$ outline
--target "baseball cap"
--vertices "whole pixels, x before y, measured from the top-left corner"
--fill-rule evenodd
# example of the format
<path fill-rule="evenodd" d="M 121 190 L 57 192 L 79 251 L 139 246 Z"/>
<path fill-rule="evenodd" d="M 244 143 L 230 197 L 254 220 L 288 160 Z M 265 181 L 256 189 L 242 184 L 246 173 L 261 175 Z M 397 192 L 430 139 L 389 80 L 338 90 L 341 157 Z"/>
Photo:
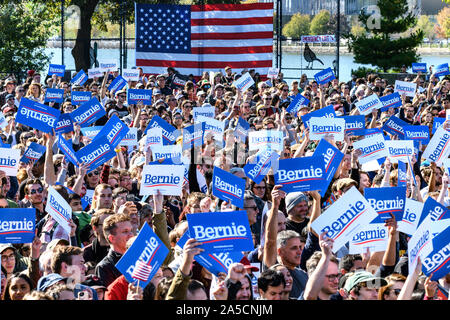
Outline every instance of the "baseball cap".
<path fill-rule="evenodd" d="M 14 95 L 12 94 L 7 94 L 5 98 L 5 100 L 7 100 L 11 98 L 14 98 Z"/>
<path fill-rule="evenodd" d="M 40 278 L 37 284 L 36 290 L 38 291 L 45 292 L 47 289 L 61 281 L 66 281 L 67 279 L 56 273 L 52 273 L 47 275 Z"/>
<path fill-rule="evenodd" d="M 46 250 L 52 250 L 58 245 L 70 245 L 69 241 L 68 241 L 65 239 L 52 239 L 48 244 L 46 248 Z"/>
<path fill-rule="evenodd" d="M 358 184 L 356 181 L 350 178 L 342 178 L 337 181 L 337 190 L 339 191 L 343 189 L 352 186 L 350 185 L 354 185 L 356 188 Z"/>
<path fill-rule="evenodd" d="M 161 90 L 159 89 L 153 89 L 152 94 L 153 92 L 153 95 L 161 94 Z"/>
<path fill-rule="evenodd" d="M 205 95 L 206 93 L 202 90 L 201 90 L 197 92 L 197 96 Z"/>
<path fill-rule="evenodd" d="M 86 276 L 86 280 L 81 284 L 83 284 L 90 287 L 94 289 L 104 289 L 106 290 L 107 288 L 102 280 L 97 276 L 93 274 L 89 274 L 91 275 Z"/>
<path fill-rule="evenodd" d="M 0 253 L 1 253 L 6 250 L 8 249 L 12 249 L 14 251 L 17 249 L 10 243 L 3 243 L 1 244 L 0 245 Z"/>
<path fill-rule="evenodd" d="M 166 79 L 166 75 L 165 74 L 161 74 L 157 76 L 156 77 L 157 80 L 161 78 L 162 78 Z"/>
<path fill-rule="evenodd" d="M 244 265 L 245 269 L 252 271 L 258 272 L 259 270 L 259 268 L 255 266 L 252 265 L 246 256 L 245 256 L 241 259 L 240 263 L 242 263 Z"/>
<path fill-rule="evenodd" d="M 12 111 L 14 112 L 16 110 L 12 107 L 7 107 L 5 108 L 1 111 L 5 114 Z"/>
<path fill-rule="evenodd" d="M 356 272 L 352 275 L 348 277 L 345 283 L 344 288 L 347 292 L 349 292 L 357 285 L 361 283 L 366 282 L 368 287 L 371 288 L 378 288 L 387 285 L 387 281 L 383 278 L 374 276 L 372 273 L 365 271 L 360 271 Z"/>

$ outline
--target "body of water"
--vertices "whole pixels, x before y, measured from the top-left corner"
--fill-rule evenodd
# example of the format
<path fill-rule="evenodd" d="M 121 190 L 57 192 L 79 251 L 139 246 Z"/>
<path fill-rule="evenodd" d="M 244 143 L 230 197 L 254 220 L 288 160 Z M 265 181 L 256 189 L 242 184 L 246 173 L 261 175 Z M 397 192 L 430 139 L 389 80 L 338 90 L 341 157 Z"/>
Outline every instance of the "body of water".
<path fill-rule="evenodd" d="M 288 83 L 290 83 L 295 79 L 299 79 L 304 72 L 309 78 L 313 78 L 314 74 L 318 72 L 317 70 L 289 70 L 289 68 L 306 68 L 307 62 L 303 60 L 300 53 L 285 52 L 282 56 L 282 71 Z M 341 81 L 349 81 L 351 78 L 351 71 L 363 66 L 373 68 L 373 66 L 369 65 L 358 64 L 353 61 L 353 56 L 349 54 L 340 54 L 340 65 L 339 72 Z M 421 55 L 421 62 L 427 63 L 427 66 L 433 65 L 437 65 L 450 62 L 450 51 L 448 55 Z M 98 60 L 103 60 L 115 59 L 119 62 L 120 56 L 119 49 L 103 49 L 98 49 Z M 333 67 L 333 62 L 336 57 L 334 54 L 317 54 L 317 57 L 324 63 L 323 67 L 318 61 L 314 61 L 313 68 L 322 68 Z M 75 70 L 75 65 L 74 60 L 71 54 L 71 48 L 65 48 L 64 53 L 64 63 L 67 70 Z M 47 48 L 46 52 L 53 55 L 50 63 L 55 64 L 61 64 L 61 48 Z M 135 64 L 135 53 L 134 49 L 127 50 L 127 68 L 132 68 Z"/>

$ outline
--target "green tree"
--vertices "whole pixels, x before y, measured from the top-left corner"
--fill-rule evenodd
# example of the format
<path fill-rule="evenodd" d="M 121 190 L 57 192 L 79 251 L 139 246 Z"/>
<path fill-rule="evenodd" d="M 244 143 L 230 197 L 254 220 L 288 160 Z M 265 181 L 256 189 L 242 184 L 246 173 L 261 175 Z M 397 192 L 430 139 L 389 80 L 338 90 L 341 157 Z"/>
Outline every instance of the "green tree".
<path fill-rule="evenodd" d="M 328 26 L 331 16 L 329 11 L 327 10 L 322 10 L 316 15 L 315 15 L 311 22 L 310 29 L 311 34 L 314 35 L 323 35 L 328 33 Z"/>
<path fill-rule="evenodd" d="M 107 22 L 118 23 L 123 15 L 125 18 L 126 22 L 130 23 L 134 22 L 134 10 L 135 2 L 142 3 L 177 4 L 179 0 L 125 0 L 121 1 L 113 0 L 65 0 L 65 9 L 72 8 L 78 19 L 75 45 L 71 52 L 74 59 L 77 72 L 82 69 L 86 70 L 90 68 L 90 54 L 92 31 L 93 26 L 102 31 L 107 31 Z M 27 0 L 26 3 L 30 3 L 37 6 L 44 6 L 46 11 L 41 13 L 40 17 L 43 17 L 59 26 L 59 22 L 61 14 L 61 1 Z M 10 3 L 20 3 L 24 1 L 12 0 L 0 0 L 0 5 L 4 5 Z"/>
<path fill-rule="evenodd" d="M 282 30 L 282 34 L 287 37 L 294 38 L 294 39 L 299 38 L 304 35 L 308 35 L 310 31 L 310 23 L 311 23 L 309 15 L 305 14 L 303 15 L 299 13 L 297 13 L 292 16 L 290 21 L 286 24 L 284 26 Z"/>
<path fill-rule="evenodd" d="M 417 23 L 417 27 L 413 29 L 415 30 L 413 31 L 422 30 L 424 34 L 424 37 L 426 37 L 430 39 L 434 39 L 435 37 L 435 31 L 434 29 L 435 25 L 430 21 L 429 17 L 425 15 L 421 15 L 418 20 Z"/>
<path fill-rule="evenodd" d="M 31 69 L 36 70 L 41 70 L 43 66 L 49 63 L 50 59 L 44 52 L 47 40 L 50 36 L 51 32 L 51 23 L 43 14 L 44 7 L 33 5 L 23 2 L 14 4 L 10 3 L 0 5 L 0 25 L 2 25 L 2 30 L 0 33 L 0 71 L 3 72 L 15 74 L 17 78 L 23 78 L 27 70 Z"/>
<path fill-rule="evenodd" d="M 417 46 L 422 42 L 424 35 L 422 30 L 419 30 L 406 37 L 400 37 L 399 34 L 415 26 L 417 19 L 413 14 L 408 12 L 408 0 L 379 0 L 377 6 L 379 9 L 379 14 L 368 14 L 364 12 L 360 13 L 359 18 L 368 34 L 360 36 L 349 35 L 348 50 L 354 53 L 354 62 L 364 64 L 370 64 L 374 66 L 378 66 L 386 72 L 389 68 L 400 68 L 403 64 L 408 65 L 419 60 L 417 52 Z"/>

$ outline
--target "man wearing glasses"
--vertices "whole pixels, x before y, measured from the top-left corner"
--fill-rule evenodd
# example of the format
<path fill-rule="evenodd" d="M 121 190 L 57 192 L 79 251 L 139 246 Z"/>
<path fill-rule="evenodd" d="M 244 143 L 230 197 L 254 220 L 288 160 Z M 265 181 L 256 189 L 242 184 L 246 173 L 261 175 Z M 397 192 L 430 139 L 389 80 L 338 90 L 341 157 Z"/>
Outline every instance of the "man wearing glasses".
<path fill-rule="evenodd" d="M 338 299 L 342 300 L 342 297 L 338 294 L 339 280 L 340 275 L 338 266 L 339 264 L 338 260 L 332 252 L 333 240 L 322 234 L 320 237 L 319 245 L 322 251 L 316 251 L 308 260 L 306 264 L 307 271 L 309 276 L 304 293 L 300 299 L 309 300 L 334 300 Z"/>
<path fill-rule="evenodd" d="M 160 89 L 163 96 L 166 96 L 172 94 L 172 90 L 167 86 L 166 85 L 166 76 L 161 74 L 156 77 L 157 86 L 156 87 Z"/>
<path fill-rule="evenodd" d="M 46 215 L 45 210 L 43 193 L 44 187 L 40 179 L 31 179 L 26 183 L 25 188 L 25 198 L 18 202 L 19 208 L 36 208 L 36 224 Z"/>
<path fill-rule="evenodd" d="M 18 108 L 20 104 L 20 102 L 22 98 L 25 94 L 25 90 L 23 86 L 21 85 L 20 85 L 16 87 L 15 92 L 15 102 L 14 102 L 16 107 Z"/>
<path fill-rule="evenodd" d="M 125 103 L 127 98 L 126 90 L 122 89 L 122 90 L 117 91 L 115 95 L 116 97 L 116 105 L 115 110 L 117 110 L 120 119 L 121 118 L 126 117 L 129 113 L 128 109 Z"/>

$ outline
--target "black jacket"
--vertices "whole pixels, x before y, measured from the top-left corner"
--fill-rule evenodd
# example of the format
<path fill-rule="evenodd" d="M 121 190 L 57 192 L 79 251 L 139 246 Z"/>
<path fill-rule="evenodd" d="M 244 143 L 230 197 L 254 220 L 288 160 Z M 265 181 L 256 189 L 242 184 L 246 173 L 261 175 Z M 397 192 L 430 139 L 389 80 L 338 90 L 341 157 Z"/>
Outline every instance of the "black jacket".
<path fill-rule="evenodd" d="M 108 287 L 116 279 L 122 275 L 122 274 L 115 266 L 122 256 L 123 255 L 110 249 L 106 257 L 102 259 L 95 269 L 95 274 L 103 281 L 105 286 Z"/>
<path fill-rule="evenodd" d="M 109 250 L 109 246 L 101 246 L 100 243 L 96 237 L 91 244 L 87 246 L 83 249 L 83 256 L 85 260 L 85 262 L 94 262 L 95 264 L 96 265 L 102 261 L 107 255 Z"/>

